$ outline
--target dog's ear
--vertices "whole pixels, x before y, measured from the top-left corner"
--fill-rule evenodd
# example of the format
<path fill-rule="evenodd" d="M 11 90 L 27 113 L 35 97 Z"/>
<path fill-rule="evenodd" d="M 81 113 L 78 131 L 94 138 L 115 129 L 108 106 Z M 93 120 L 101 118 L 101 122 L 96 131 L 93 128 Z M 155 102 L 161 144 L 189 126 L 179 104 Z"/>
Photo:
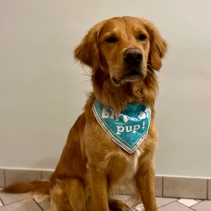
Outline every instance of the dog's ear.
<path fill-rule="evenodd" d="M 98 42 L 100 31 L 104 22 L 100 22 L 92 27 L 88 32 L 86 36 L 84 37 L 82 41 L 76 48 L 74 52 L 74 55 L 75 59 L 79 61 L 83 64 L 87 65 L 93 69 L 97 68 L 97 67 L 99 64 L 99 55 Z"/>
<path fill-rule="evenodd" d="M 167 53 L 167 48 L 168 46 L 166 41 L 161 37 L 159 32 L 158 31 L 154 26 L 153 24 L 148 21 L 144 19 L 144 20 L 142 19 L 148 32 L 150 36 L 150 50 L 149 59 L 149 63 L 152 67 L 152 68 L 156 70 L 160 70 L 160 69 L 162 65 L 162 60 L 161 60 L 165 55 L 166 51 Z"/>

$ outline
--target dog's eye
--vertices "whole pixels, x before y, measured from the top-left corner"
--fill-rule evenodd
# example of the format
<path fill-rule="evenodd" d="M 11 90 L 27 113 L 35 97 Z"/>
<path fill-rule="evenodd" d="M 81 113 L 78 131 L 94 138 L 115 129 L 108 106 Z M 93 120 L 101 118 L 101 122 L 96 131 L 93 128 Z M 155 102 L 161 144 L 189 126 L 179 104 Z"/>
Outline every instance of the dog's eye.
<path fill-rule="evenodd" d="M 146 40 L 147 36 L 146 38 L 146 35 L 142 34 L 141 33 L 138 37 L 139 40 L 142 41 Z"/>
<path fill-rule="evenodd" d="M 112 36 L 113 37 L 109 37 L 104 40 L 108 43 L 114 43 L 118 41 L 118 39 L 117 38 Z"/>

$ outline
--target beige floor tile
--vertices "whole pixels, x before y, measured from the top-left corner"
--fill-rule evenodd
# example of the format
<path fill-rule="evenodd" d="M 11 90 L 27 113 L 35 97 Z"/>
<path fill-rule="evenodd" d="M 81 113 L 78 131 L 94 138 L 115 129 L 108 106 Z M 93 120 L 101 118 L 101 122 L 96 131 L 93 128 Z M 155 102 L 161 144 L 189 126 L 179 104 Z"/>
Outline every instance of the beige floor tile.
<path fill-rule="evenodd" d="M 172 197 L 198 199 L 206 199 L 207 197 L 207 181 L 206 179 L 184 178 L 178 178 L 168 177 L 164 177 L 163 182 L 163 196 L 166 197 Z"/>
<path fill-rule="evenodd" d="M 193 199 L 179 199 L 178 202 L 188 207 L 190 207 L 194 205 L 198 204 L 198 201 L 197 201 Z"/>
<path fill-rule="evenodd" d="M 27 170 L 5 170 L 5 174 L 6 180 L 5 178 L 6 184 L 4 185 L 8 186 L 10 184 L 18 182 L 28 182 L 30 181 L 41 180 L 41 171 L 29 170 L 31 171 Z"/>
<path fill-rule="evenodd" d="M 0 192 L 0 196 L 2 202 L 4 202 L 2 203 L 6 205 L 12 203 L 25 199 L 31 198 L 32 197 L 25 195 L 27 194 L 12 194 L 4 193 Z"/>
<path fill-rule="evenodd" d="M 135 209 L 135 210 L 140 211 L 144 211 L 145 209 L 144 210 L 144 205 L 142 204 L 140 204 L 136 206 Z"/>
<path fill-rule="evenodd" d="M 178 200 L 177 198 L 168 198 L 156 197 L 156 201 L 157 205 L 158 208 L 163 206 L 169 204 Z"/>
<path fill-rule="evenodd" d="M 50 201 L 45 201 L 40 203 L 39 202 L 40 207 L 44 210 L 48 210 L 50 207 Z"/>
<path fill-rule="evenodd" d="M 48 195 L 33 195 L 33 199 L 38 203 L 40 203 L 44 201 L 50 200 L 50 196 Z"/>
<path fill-rule="evenodd" d="M 0 169 L 0 187 L 4 187 L 5 185 L 4 171 L 3 169 Z"/>
<path fill-rule="evenodd" d="M 159 208 L 158 211 L 191 211 L 193 210 L 177 202 L 172 202 L 174 203 L 171 203 L 162 207 Z"/>
<path fill-rule="evenodd" d="M 196 205 L 191 207 L 193 209 L 196 211 L 210 211 L 211 209 L 211 201 L 203 201 L 201 202 Z"/>
<path fill-rule="evenodd" d="M 196 200 L 198 203 L 202 201 L 203 200 Z"/>
<path fill-rule="evenodd" d="M 33 201 L 35 200 L 30 199 L 28 200 L 24 200 L 14 203 L 1 207 L 0 206 L 0 211 L 42 211 L 42 209 Z"/>
<path fill-rule="evenodd" d="M 0 198 L 0 207 L 4 205 L 3 204 Z"/>

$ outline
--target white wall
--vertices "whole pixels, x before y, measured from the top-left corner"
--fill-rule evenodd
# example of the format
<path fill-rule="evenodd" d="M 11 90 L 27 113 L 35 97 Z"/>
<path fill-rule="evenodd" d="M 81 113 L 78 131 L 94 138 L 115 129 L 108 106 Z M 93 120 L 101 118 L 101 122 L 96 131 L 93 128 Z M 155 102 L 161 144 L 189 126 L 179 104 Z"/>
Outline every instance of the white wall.
<path fill-rule="evenodd" d="M 167 175 L 210 177 L 211 173 L 211 92 L 211 29 L 210 25 L 211 15 L 210 10 L 211 4 L 209 0 L 183 0 L 174 1 L 164 0 L 160 1 L 148 0 L 65 0 L 0 0 L 0 144 L 0 167 L 5 168 L 53 169 L 57 163 L 70 128 L 81 112 L 86 99 L 85 92 L 91 90 L 88 77 L 84 76 L 85 70 L 74 62 L 72 51 L 92 25 L 102 20 L 115 16 L 129 15 L 133 16 L 144 17 L 155 23 L 164 38 L 168 40 L 170 47 L 162 69 L 159 75 L 160 90 L 156 105 L 156 119 L 159 131 L 159 145 L 156 155 L 156 174 Z"/>

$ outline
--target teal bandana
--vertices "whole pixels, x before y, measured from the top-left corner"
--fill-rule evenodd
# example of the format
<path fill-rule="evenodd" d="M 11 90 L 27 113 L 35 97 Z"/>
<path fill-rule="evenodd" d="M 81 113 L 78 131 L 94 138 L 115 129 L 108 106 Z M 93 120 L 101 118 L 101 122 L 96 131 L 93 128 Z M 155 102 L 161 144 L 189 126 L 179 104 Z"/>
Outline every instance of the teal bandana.
<path fill-rule="evenodd" d="M 145 105 L 137 103 L 138 104 L 128 104 L 127 108 L 123 112 L 122 110 L 118 117 L 110 107 L 105 107 L 95 100 L 93 107 L 93 111 L 96 118 L 98 122 L 104 130 L 109 136 L 113 141 L 126 151 L 131 154 L 138 148 L 147 136 L 150 123 L 151 111 L 149 107 Z"/>

